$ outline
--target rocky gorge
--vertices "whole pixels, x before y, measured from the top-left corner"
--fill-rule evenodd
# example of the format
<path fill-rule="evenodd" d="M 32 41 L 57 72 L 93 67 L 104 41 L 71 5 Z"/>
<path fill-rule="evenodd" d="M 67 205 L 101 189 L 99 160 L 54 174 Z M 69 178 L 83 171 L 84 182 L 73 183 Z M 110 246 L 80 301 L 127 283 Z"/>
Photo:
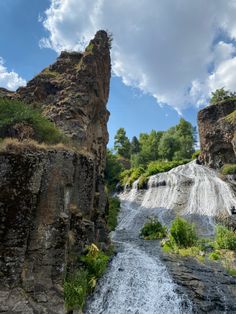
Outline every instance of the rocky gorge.
<path fill-rule="evenodd" d="M 0 97 L 23 102 L 29 106 L 35 108 L 56 125 L 66 139 L 65 143 L 50 145 L 37 143 L 37 135 L 28 123 L 18 123 L 5 130 L 1 137 L 15 138 L 0 147 L 0 313 L 78 313 L 78 309 L 67 311 L 64 304 L 63 285 L 66 273 L 73 273 L 77 266 L 78 260 L 88 244 L 95 243 L 101 248 L 108 248 L 111 239 L 117 251 L 84 308 L 85 313 L 90 314 L 199 313 L 236 313 L 236 279 L 228 274 L 219 262 L 209 262 L 203 263 L 193 257 L 183 257 L 162 252 L 159 242 L 140 239 L 139 232 L 148 217 L 155 216 L 168 227 L 177 215 L 195 223 L 199 235 L 211 238 L 214 234 L 217 221 L 226 221 L 232 228 L 236 228 L 235 220 L 231 213 L 231 208 L 236 206 L 236 186 L 235 175 L 221 175 L 218 170 L 225 164 L 236 163 L 235 135 L 236 127 L 235 116 L 236 100 L 225 100 L 213 106 L 208 106 L 199 112 L 198 119 L 201 153 L 198 159 L 165 172 L 150 176 L 144 188 L 139 188 L 137 181 L 120 193 L 121 208 L 116 230 L 109 235 L 106 221 L 107 197 L 105 190 L 104 172 L 106 161 L 106 147 L 108 140 L 107 123 L 109 115 L 106 105 L 108 100 L 111 71 L 110 48 L 110 38 L 105 31 L 98 31 L 83 52 L 62 52 L 56 61 L 33 78 L 27 85 L 13 92 L 0 88 Z"/>

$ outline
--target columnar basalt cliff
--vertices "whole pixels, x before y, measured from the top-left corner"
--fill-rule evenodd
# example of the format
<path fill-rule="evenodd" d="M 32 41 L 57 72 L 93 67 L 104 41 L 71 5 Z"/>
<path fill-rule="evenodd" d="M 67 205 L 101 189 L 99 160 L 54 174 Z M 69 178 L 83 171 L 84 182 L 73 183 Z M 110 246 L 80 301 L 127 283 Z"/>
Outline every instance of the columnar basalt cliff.
<path fill-rule="evenodd" d="M 11 93 L 4 89 L 0 89 L 0 97 L 14 98 L 43 109 L 43 113 L 59 127 L 71 140 L 75 149 L 63 147 L 46 147 L 22 143 L 7 145 L 0 153 L 0 267 L 0 313 L 65 313 L 63 297 L 63 281 L 67 270 L 73 271 L 78 257 L 84 249 L 85 245 L 93 242 L 107 246 L 108 240 L 105 219 L 106 197 L 104 190 L 104 173 L 106 145 L 108 140 L 107 123 L 109 114 L 106 108 L 109 93 L 110 65 L 109 39 L 105 31 L 99 31 L 83 53 L 73 52 L 63 52 L 54 64 L 44 70 L 28 83 L 26 87 L 18 89 L 16 93 Z"/>
<path fill-rule="evenodd" d="M 228 163 L 236 163 L 236 147 L 235 143 L 236 137 L 236 99 L 228 99 L 217 104 L 209 106 L 200 111 L 198 115 L 198 124 L 200 140 L 201 150 L 200 161 L 205 164 L 211 167 L 216 168 L 220 168 L 223 164 Z"/>

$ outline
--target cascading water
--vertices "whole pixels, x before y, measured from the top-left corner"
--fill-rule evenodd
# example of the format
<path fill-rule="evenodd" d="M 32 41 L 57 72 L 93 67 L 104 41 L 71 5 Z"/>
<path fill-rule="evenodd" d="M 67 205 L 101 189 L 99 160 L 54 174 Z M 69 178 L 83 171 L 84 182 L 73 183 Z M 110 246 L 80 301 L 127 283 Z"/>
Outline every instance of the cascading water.
<path fill-rule="evenodd" d="M 139 233 L 148 216 L 156 216 L 164 223 L 168 225 L 177 214 L 184 216 L 197 224 L 199 233 L 205 235 L 212 235 L 214 228 L 214 217 L 218 215 L 229 215 L 231 206 L 236 206 L 236 199 L 230 187 L 218 177 L 215 171 L 192 162 L 176 168 L 168 172 L 152 176 L 149 180 L 147 190 L 137 190 L 137 181 L 131 190 L 127 190 L 120 195 L 121 203 L 121 211 L 117 228 L 112 234 L 112 238 L 117 247 L 118 253 L 113 259 L 106 273 L 98 285 L 93 296 L 88 303 L 86 310 L 86 314 L 126 314 L 183 313 L 192 313 L 191 302 L 182 294 L 177 293 L 178 287 L 174 284 L 165 267 L 158 257 L 158 246 L 152 241 L 146 241 L 139 239 Z"/>

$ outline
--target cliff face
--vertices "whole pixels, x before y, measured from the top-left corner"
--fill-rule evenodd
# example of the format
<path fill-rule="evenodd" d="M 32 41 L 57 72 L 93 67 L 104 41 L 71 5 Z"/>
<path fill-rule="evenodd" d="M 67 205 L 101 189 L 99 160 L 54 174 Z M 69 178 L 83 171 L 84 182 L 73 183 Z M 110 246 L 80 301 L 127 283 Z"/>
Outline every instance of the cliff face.
<path fill-rule="evenodd" d="M 209 166 L 214 168 L 218 168 L 227 163 L 236 163 L 236 146 L 235 142 L 236 136 L 236 100 L 229 100 L 231 99 L 218 103 L 220 104 L 212 105 L 200 111 L 198 115 L 198 124 L 201 150 L 201 154 L 199 158 L 201 162 Z"/>
<path fill-rule="evenodd" d="M 51 120 L 81 147 L 94 155 L 100 172 L 103 172 L 106 148 L 108 140 L 107 124 L 109 113 L 106 108 L 109 92 L 110 73 L 111 69 L 110 62 L 109 39 L 105 31 L 99 31 L 90 42 L 84 53 L 72 52 L 62 52 L 60 56 L 54 64 L 45 69 L 28 83 L 26 87 L 19 88 L 13 97 L 42 108 L 44 115 Z"/>
<path fill-rule="evenodd" d="M 56 123 L 71 139 L 78 150 L 69 149 L 64 147 L 42 147 L 21 143 L 9 145 L 0 152 L 0 266 L 0 312 L 13 313 L 65 313 L 63 298 L 63 281 L 67 270 L 74 271 L 79 256 L 87 244 L 93 242 L 107 245 L 108 241 L 105 219 L 106 196 L 104 190 L 104 183 L 103 174 L 105 163 L 105 154 L 108 137 L 107 128 L 108 112 L 106 107 L 109 91 L 110 67 L 109 40 L 105 31 L 99 31 L 89 45 L 84 53 L 74 53 L 63 52 L 56 62 L 43 71 L 28 83 L 26 87 L 18 89 L 16 93 L 12 93 L 0 88 L 0 96 L 14 98 L 43 109 L 43 113 Z"/>

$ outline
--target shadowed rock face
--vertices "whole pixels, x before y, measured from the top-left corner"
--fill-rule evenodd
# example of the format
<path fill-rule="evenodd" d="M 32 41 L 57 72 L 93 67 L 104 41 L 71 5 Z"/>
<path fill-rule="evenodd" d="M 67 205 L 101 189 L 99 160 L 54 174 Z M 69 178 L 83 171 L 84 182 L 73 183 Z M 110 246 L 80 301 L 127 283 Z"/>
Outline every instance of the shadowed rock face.
<path fill-rule="evenodd" d="M 209 106 L 199 112 L 198 117 L 198 124 L 200 140 L 201 150 L 201 154 L 199 159 L 205 164 L 213 168 L 217 168 L 221 167 L 224 163 L 236 163 L 236 148 L 235 143 L 236 135 L 235 137 L 236 127 L 236 100 L 226 100 L 218 104 Z"/>
<path fill-rule="evenodd" d="M 63 52 L 54 64 L 43 71 L 28 83 L 26 87 L 19 88 L 16 93 L 11 93 L 4 89 L 0 89 L 0 97 L 14 98 L 43 109 L 43 114 L 56 123 L 59 128 L 70 137 L 82 153 L 64 148 L 33 148 L 22 143 L 0 152 L 0 313 L 65 313 L 63 295 L 63 282 L 66 271 L 73 271 L 77 266 L 78 257 L 84 249 L 86 245 L 93 242 L 108 245 L 108 240 L 105 219 L 106 196 L 104 190 L 103 170 L 104 172 L 106 145 L 108 140 L 107 123 L 109 114 L 106 108 L 109 91 L 110 69 L 109 39 L 105 31 L 99 31 L 86 49 L 84 53 L 72 52 Z"/>

